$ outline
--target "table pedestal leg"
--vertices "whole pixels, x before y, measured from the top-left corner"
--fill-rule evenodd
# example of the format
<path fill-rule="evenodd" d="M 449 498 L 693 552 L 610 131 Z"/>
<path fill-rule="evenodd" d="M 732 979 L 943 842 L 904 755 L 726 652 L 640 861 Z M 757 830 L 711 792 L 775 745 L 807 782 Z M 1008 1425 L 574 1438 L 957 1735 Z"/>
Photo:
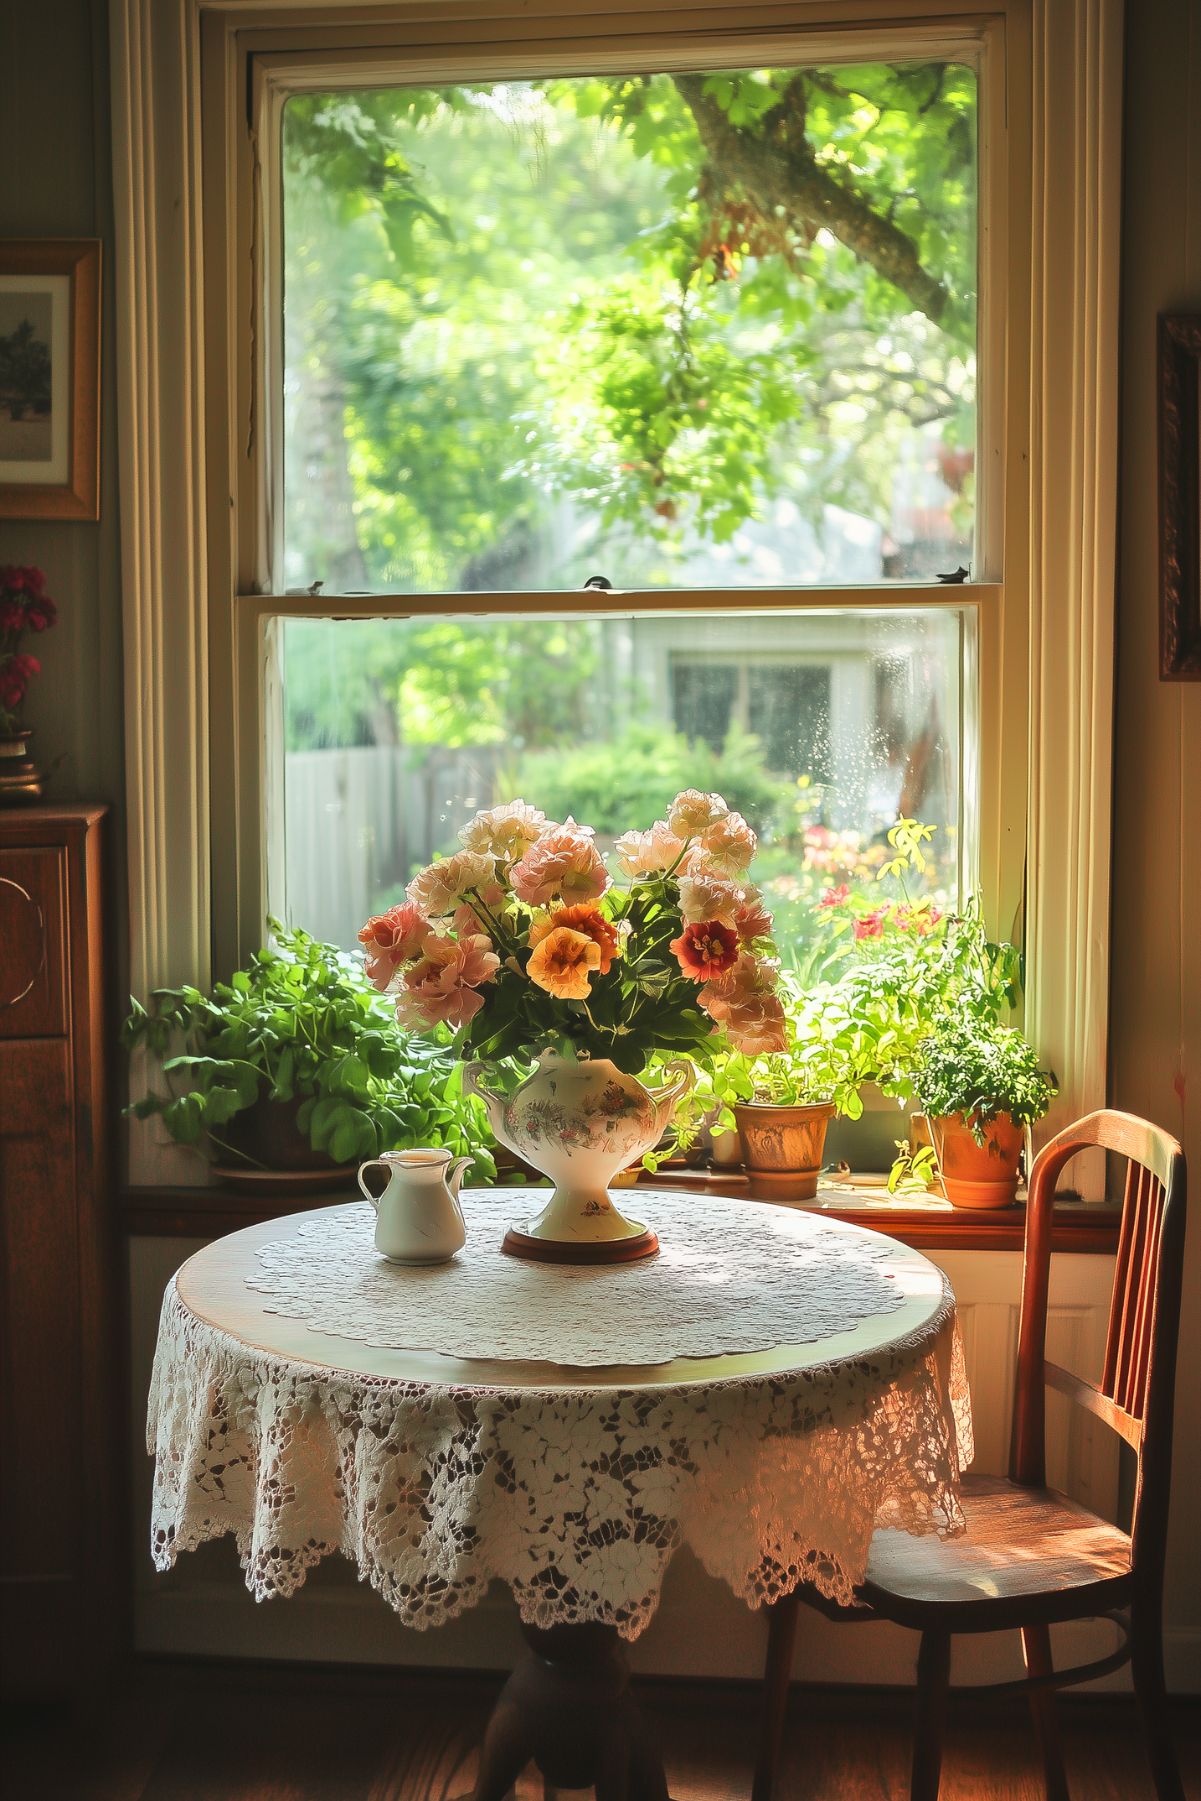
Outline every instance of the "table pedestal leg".
<path fill-rule="evenodd" d="M 502 1801 L 527 1763 L 533 1760 L 551 1785 L 567 1788 L 595 1787 L 596 1801 L 669 1801 L 660 1753 L 631 1693 L 627 1656 L 616 1629 L 598 1623 L 546 1629 L 522 1627 L 530 1648 L 501 1692 L 485 1733 L 473 1801 Z"/>

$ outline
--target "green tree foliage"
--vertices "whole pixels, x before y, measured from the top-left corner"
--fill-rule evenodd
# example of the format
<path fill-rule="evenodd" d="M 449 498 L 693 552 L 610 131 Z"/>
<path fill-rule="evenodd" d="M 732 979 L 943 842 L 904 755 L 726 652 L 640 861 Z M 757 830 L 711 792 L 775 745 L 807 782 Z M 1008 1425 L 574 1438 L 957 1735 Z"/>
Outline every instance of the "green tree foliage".
<path fill-rule="evenodd" d="M 913 427 L 939 426 L 950 449 L 970 440 L 975 320 L 975 75 L 939 63 L 552 81 L 298 96 L 287 105 L 284 130 L 288 395 L 287 532 L 294 578 L 398 591 L 578 585 L 603 546 L 622 585 L 668 582 L 685 536 L 723 542 L 783 493 L 815 512 L 829 501 L 887 522 L 898 443 Z"/>

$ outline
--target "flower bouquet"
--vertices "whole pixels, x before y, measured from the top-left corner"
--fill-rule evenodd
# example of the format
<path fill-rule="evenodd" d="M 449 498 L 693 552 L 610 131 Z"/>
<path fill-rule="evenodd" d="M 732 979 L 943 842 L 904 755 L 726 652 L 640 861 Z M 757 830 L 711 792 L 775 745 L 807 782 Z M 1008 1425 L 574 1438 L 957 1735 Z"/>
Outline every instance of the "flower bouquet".
<path fill-rule="evenodd" d="M 394 996 L 398 1023 L 421 1032 L 445 1023 L 457 1031 L 470 1085 L 485 1099 L 497 1138 L 557 1183 L 549 1204 L 527 1230 L 509 1233 L 508 1248 L 524 1254 L 587 1261 L 649 1254 L 655 1235 L 619 1213 L 607 1191 L 611 1177 L 655 1144 L 699 1063 L 706 1066 L 733 1049 L 752 1055 L 784 1049 L 785 1033 L 769 914 L 746 875 L 756 849 L 755 833 L 717 794 L 678 794 L 665 820 L 617 839 L 614 880 L 587 826 L 552 821 L 521 799 L 480 813 L 460 833 L 461 849 L 425 868 L 408 884 L 406 901 L 368 922 L 359 933 L 371 982 Z M 650 1064 L 672 1058 L 665 1087 L 649 1090 L 637 1078 Z M 513 1087 L 514 1064 L 525 1070 L 538 1067 Z"/>
<path fill-rule="evenodd" d="M 19 716 L 30 680 L 41 672 L 40 659 L 19 647 L 25 632 L 39 634 L 54 625 L 58 613 L 54 601 L 46 594 L 44 573 L 35 567 L 0 566 L 0 802 L 7 796 L 24 799 L 39 797 L 42 779 L 28 752 L 29 730 L 21 728 Z"/>

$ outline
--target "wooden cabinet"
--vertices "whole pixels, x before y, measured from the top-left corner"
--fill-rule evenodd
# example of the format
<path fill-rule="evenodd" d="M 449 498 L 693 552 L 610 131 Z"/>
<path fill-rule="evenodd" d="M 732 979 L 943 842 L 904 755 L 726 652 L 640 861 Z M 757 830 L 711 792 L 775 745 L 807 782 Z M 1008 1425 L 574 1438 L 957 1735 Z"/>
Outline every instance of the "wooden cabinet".
<path fill-rule="evenodd" d="M 4 1462 L 0 1488 L 0 1677 L 6 1698 L 64 1694 L 66 1688 L 92 1689 L 119 1632 L 114 1486 L 122 1436 L 123 1405 L 115 1342 L 117 1270 L 106 1075 L 115 1052 L 104 1000 L 105 948 L 101 914 L 104 808 L 64 806 L 0 811 L 0 1457 Z"/>

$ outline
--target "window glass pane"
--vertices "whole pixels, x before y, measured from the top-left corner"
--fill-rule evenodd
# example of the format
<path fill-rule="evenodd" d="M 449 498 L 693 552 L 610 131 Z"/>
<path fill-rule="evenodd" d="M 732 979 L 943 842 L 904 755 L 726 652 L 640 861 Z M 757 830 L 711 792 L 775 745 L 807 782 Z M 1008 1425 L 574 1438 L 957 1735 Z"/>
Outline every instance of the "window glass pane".
<path fill-rule="evenodd" d="M 919 614 L 871 610 L 470 619 L 288 620 L 282 626 L 286 751 L 286 913 L 293 923 L 350 948 L 367 916 L 400 898 L 405 882 L 435 855 L 455 849 L 457 833 L 477 809 L 520 797 L 560 820 L 570 813 L 595 829 L 603 849 L 628 829 L 649 827 L 682 787 L 717 790 L 750 821 L 761 839 L 752 875 L 768 892 L 783 954 L 802 956 L 813 931 L 813 907 L 826 885 L 870 878 L 888 853 L 884 835 L 900 811 L 936 825 L 930 886 L 958 901 L 961 617 L 954 608 Z"/>
<path fill-rule="evenodd" d="M 976 426 L 976 76 L 968 66 L 930 62 L 545 80 L 295 95 L 284 108 L 285 578 L 290 587 L 406 592 L 577 588 L 596 570 L 620 588 L 865 583 L 926 577 L 972 563 Z"/>

